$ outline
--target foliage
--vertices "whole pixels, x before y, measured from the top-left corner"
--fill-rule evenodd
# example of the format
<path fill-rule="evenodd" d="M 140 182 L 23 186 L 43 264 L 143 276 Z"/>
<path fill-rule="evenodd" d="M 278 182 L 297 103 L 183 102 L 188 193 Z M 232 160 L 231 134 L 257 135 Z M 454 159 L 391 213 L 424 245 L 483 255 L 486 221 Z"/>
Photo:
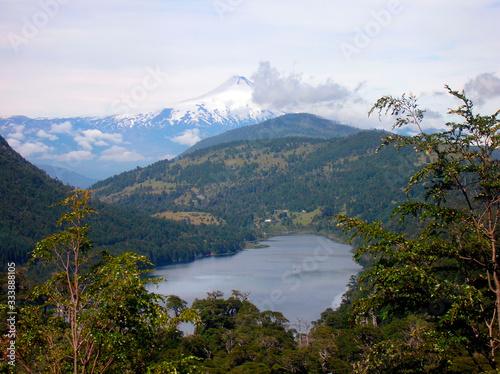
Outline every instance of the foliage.
<path fill-rule="evenodd" d="M 415 96 L 395 98 L 389 96 L 379 99 L 370 112 L 391 113 L 397 117 L 395 127 L 415 125 L 420 132 L 414 136 L 389 136 L 385 138 L 383 146 L 393 144 L 399 149 L 411 147 L 418 153 L 430 156 L 431 161 L 410 177 L 406 193 L 419 184 L 427 190 L 423 201 L 409 201 L 397 207 L 394 212 L 403 222 L 412 216 L 418 218 L 423 226 L 416 236 L 386 231 L 380 223 L 370 223 L 343 215 L 339 216 L 340 225 L 346 230 L 365 238 L 365 244 L 356 253 L 357 259 L 368 254 L 374 259 L 373 265 L 360 279 L 370 287 L 371 293 L 357 302 L 354 311 L 358 317 L 376 315 L 387 320 L 411 314 L 420 314 L 433 320 L 433 325 L 419 333 L 421 342 L 420 349 L 431 352 L 431 356 L 441 358 L 432 365 L 439 368 L 447 360 L 441 350 L 446 349 L 468 355 L 479 371 L 496 369 L 500 339 L 500 272 L 498 252 L 498 229 L 500 194 L 500 164 L 493 154 L 500 146 L 500 111 L 489 117 L 473 114 L 473 103 L 462 93 L 447 88 L 449 93 L 461 101 L 463 105 L 448 113 L 462 117 L 463 123 L 449 122 L 445 131 L 429 134 L 422 132 L 420 126 L 424 113 L 419 109 Z M 373 347 L 370 357 L 403 362 L 406 354 L 400 343 L 386 341 Z M 371 361 L 366 370 L 373 372 L 381 367 L 379 361 Z M 431 371 L 430 367 L 421 367 L 421 372 Z M 413 361 L 418 353 L 411 354 Z M 389 359 L 392 354 L 400 355 Z"/>
<path fill-rule="evenodd" d="M 426 158 L 409 151 L 403 151 L 395 158 L 395 150 L 387 148 L 376 154 L 381 137 L 388 133 L 376 131 L 363 131 L 345 138 L 328 139 L 288 138 L 230 142 L 199 150 L 176 160 L 163 160 L 145 168 L 124 173 L 96 184 L 96 196 L 103 201 L 153 214 L 172 211 L 209 213 L 224 221 L 235 232 L 256 230 L 255 236 L 270 229 L 263 222 L 271 218 L 285 230 L 332 230 L 331 220 L 325 219 L 335 214 L 344 213 L 366 219 L 388 221 L 393 208 L 405 199 L 404 189 L 405 183 L 418 164 L 425 162 Z M 308 223 L 303 224 L 294 218 L 301 214 L 311 214 L 311 218 L 315 216 L 312 226 Z M 274 213 L 280 210 L 289 212 L 287 218 Z"/>
<path fill-rule="evenodd" d="M 96 212 L 89 205 L 90 191 L 78 190 L 59 204 L 71 208 L 57 222 L 66 228 L 39 242 L 32 254 L 32 262 L 39 260 L 52 263 L 58 271 L 45 283 L 32 289 L 31 298 L 34 303 L 21 309 L 19 313 L 17 346 L 18 362 L 27 373 L 41 372 L 56 373 L 107 373 L 124 372 L 145 373 L 148 369 L 148 364 L 154 360 L 158 364 L 175 368 L 176 364 L 158 356 L 155 346 L 162 341 L 164 335 L 170 335 L 180 321 L 196 321 L 196 316 L 191 309 L 181 309 L 175 317 L 169 316 L 162 296 L 147 291 L 145 284 L 162 280 L 151 280 L 142 276 L 146 271 L 140 268 L 151 264 L 145 257 L 132 253 L 124 253 L 118 256 L 111 256 L 104 252 L 99 255 L 94 251 L 88 237 L 89 226 L 83 223 L 88 215 Z M 180 361 L 179 365 L 185 367 L 191 365 L 191 361 Z M 43 304 L 35 303 L 39 299 L 44 300 Z"/>
<path fill-rule="evenodd" d="M 29 253 L 37 242 L 55 230 L 55 223 L 62 210 L 55 209 L 47 211 L 48 206 L 63 198 L 69 188 L 52 179 L 46 174 L 25 160 L 21 156 L 11 149 L 6 141 L 0 136 L 0 262 L 4 264 L 13 261 L 20 265 L 27 262 L 29 258 Z"/>
<path fill-rule="evenodd" d="M 209 225 L 198 226 L 188 223 L 150 217 L 146 214 L 129 209 L 116 207 L 101 203 L 94 200 L 91 205 L 100 211 L 99 216 L 90 218 L 93 229 L 90 238 L 97 243 L 99 249 L 104 249 L 113 254 L 118 254 L 124 251 L 132 251 L 145 256 L 157 266 L 175 263 L 192 261 L 198 258 L 213 255 L 221 255 L 239 252 L 244 246 L 244 241 L 255 239 L 251 233 L 244 231 L 236 231 L 227 226 Z"/>

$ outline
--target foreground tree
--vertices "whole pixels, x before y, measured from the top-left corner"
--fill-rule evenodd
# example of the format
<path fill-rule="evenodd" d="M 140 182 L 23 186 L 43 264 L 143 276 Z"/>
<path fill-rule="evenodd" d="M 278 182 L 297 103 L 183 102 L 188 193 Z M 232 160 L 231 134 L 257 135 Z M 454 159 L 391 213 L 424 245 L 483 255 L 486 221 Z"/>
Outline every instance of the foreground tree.
<path fill-rule="evenodd" d="M 175 364 L 158 355 L 157 345 L 168 331 L 176 326 L 179 320 L 194 320 L 195 314 L 187 308 L 174 317 L 169 316 L 162 296 L 147 291 L 146 284 L 160 281 L 141 277 L 146 271 L 140 269 L 152 264 L 144 257 L 129 252 L 115 257 L 104 253 L 96 254 L 88 237 L 89 227 L 84 224 L 84 219 L 95 212 L 90 206 L 90 191 L 78 190 L 59 204 L 69 207 L 70 211 L 62 216 L 58 223 L 64 230 L 41 241 L 32 253 L 32 261 L 39 260 L 52 264 L 56 273 L 45 284 L 35 287 L 31 296 L 35 304 L 21 309 L 18 330 L 18 362 L 27 373 L 116 373 L 133 373 L 158 372 L 157 368 L 162 366 L 165 373 L 175 372 Z M 155 361 L 155 366 L 148 369 L 149 363 Z M 180 362 L 183 366 L 187 365 L 185 361 Z"/>
<path fill-rule="evenodd" d="M 421 363 L 420 372 L 443 369 L 444 362 L 449 364 L 451 356 L 468 355 L 478 371 L 497 370 L 500 345 L 500 256 L 498 245 L 498 227 L 500 215 L 500 164 L 494 153 L 500 148 L 500 110 L 491 116 L 474 115 L 472 102 L 461 92 L 454 91 L 447 87 L 448 92 L 462 102 L 459 108 L 448 113 L 462 117 L 462 123 L 448 122 L 445 131 L 431 134 L 424 133 L 420 127 L 425 112 L 418 108 L 417 100 L 413 95 L 394 98 L 389 96 L 379 99 L 370 111 L 397 116 L 394 128 L 415 125 L 419 132 L 416 136 L 391 135 L 384 139 L 383 146 L 393 145 L 399 148 L 410 146 L 432 160 L 412 176 L 407 187 L 407 193 L 415 186 L 422 186 L 426 192 L 424 201 L 410 201 L 398 207 L 394 213 L 403 222 L 413 216 L 422 222 L 412 228 L 412 235 L 389 232 L 383 229 L 381 223 L 369 223 L 345 216 L 338 216 L 339 224 L 347 231 L 365 238 L 365 245 L 356 251 L 356 257 L 370 255 L 374 263 L 359 281 L 371 287 L 371 293 L 356 304 L 355 315 L 371 319 L 374 314 L 383 319 L 412 314 L 424 315 L 432 324 L 418 327 L 418 339 L 412 341 L 420 352 L 427 352 L 432 359 Z M 373 347 L 371 359 L 358 370 L 364 372 L 378 372 L 389 359 L 390 352 L 399 350 L 389 343 L 384 342 Z"/>

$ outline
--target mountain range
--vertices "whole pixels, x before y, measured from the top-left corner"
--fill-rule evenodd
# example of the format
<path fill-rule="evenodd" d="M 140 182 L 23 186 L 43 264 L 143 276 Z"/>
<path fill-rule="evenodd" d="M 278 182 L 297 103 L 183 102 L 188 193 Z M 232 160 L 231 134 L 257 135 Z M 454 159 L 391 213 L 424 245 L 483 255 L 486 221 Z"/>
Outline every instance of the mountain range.
<path fill-rule="evenodd" d="M 401 150 L 396 157 L 394 149 L 387 148 L 375 153 L 385 133 L 378 131 L 366 131 L 335 124 L 309 114 L 282 116 L 275 120 L 231 131 L 224 142 L 189 152 L 174 160 L 163 160 L 116 175 L 93 185 L 96 199 L 93 204 L 100 214 L 91 221 L 93 240 L 99 247 L 115 253 L 129 249 L 146 255 L 158 265 L 190 260 L 211 254 L 232 253 L 243 248 L 245 242 L 262 236 L 264 232 L 335 230 L 327 218 L 340 212 L 370 220 L 387 220 L 394 206 L 405 199 L 404 188 L 409 175 L 421 161 L 411 150 Z M 1 237 L 0 254 L 24 264 L 34 243 L 55 230 L 54 222 L 61 211 L 49 207 L 68 194 L 69 187 L 53 179 L 18 154 L 0 136 L 0 195 L 2 202 L 0 209 Z M 260 136 L 263 129 L 274 129 L 275 138 Z M 302 136 L 303 133 L 317 134 L 315 138 Z"/>
<path fill-rule="evenodd" d="M 235 128 L 258 123 L 282 114 L 273 112 L 260 107 L 252 101 L 253 83 L 241 76 L 234 76 L 217 88 L 202 96 L 175 104 L 171 107 L 148 113 L 133 114 L 127 113 L 101 117 L 43 118 L 30 118 L 23 116 L 0 118 L 0 133 L 16 151 L 31 162 L 42 167 L 50 166 L 60 171 L 67 170 L 81 174 L 91 179 L 99 180 L 139 166 L 145 166 L 159 160 L 174 157 L 201 140 Z M 69 183 L 74 181 L 62 172 L 57 175 L 63 181 Z"/>
<path fill-rule="evenodd" d="M 327 139 L 346 136 L 354 134 L 362 130 L 354 127 L 340 124 L 320 117 L 315 115 L 304 113 L 298 113 L 296 114 L 286 114 L 263 122 L 255 125 L 250 125 L 227 131 L 219 135 L 216 135 L 202 140 L 197 143 L 184 152 L 183 155 L 200 149 L 205 148 L 219 144 L 240 140 L 254 140 L 273 139 L 287 137 L 302 137 Z"/>
<path fill-rule="evenodd" d="M 275 137 L 259 138 L 263 123 L 230 131 L 211 140 L 215 144 L 201 149 L 191 149 L 176 159 L 159 161 L 144 168 L 137 168 L 99 182 L 92 186 L 98 199 L 106 203 L 137 210 L 156 217 L 185 220 L 205 216 L 213 223 L 224 223 L 235 230 L 250 229 L 281 232 L 285 231 L 320 230 L 326 227 L 340 237 L 340 233 L 326 221 L 327 217 L 344 213 L 372 221 L 388 222 L 393 208 L 406 199 L 404 191 L 408 178 L 418 165 L 425 162 L 408 149 L 397 151 L 390 147 L 377 151 L 386 132 L 376 131 L 365 131 L 342 125 L 333 125 L 318 117 L 306 114 L 283 116 L 266 122 L 271 129 L 285 117 L 288 131 L 275 132 Z M 327 133 L 322 137 L 307 137 L 299 135 L 307 130 L 312 134 Z M 336 137 L 332 127 L 338 130 Z"/>

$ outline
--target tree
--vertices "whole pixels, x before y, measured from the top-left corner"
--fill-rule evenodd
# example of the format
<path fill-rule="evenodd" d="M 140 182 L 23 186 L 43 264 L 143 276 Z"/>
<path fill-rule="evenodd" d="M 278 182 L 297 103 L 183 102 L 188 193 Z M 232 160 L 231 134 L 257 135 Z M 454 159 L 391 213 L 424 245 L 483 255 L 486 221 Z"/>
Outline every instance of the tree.
<path fill-rule="evenodd" d="M 472 101 L 462 92 L 453 91 L 446 85 L 449 93 L 462 102 L 457 110 L 450 110 L 448 114 L 462 116 L 462 123 L 448 122 L 444 131 L 426 135 L 421 126 L 425 113 L 418 108 L 417 99 L 413 95 L 396 98 L 387 95 L 378 100 L 369 112 L 396 116 L 395 128 L 414 125 L 419 133 L 414 136 L 390 135 L 384 139 L 382 146 L 394 145 L 398 149 L 410 146 L 430 161 L 411 177 L 406 192 L 418 186 L 426 191 L 424 201 L 407 201 L 395 209 L 393 216 L 399 216 L 401 224 L 407 222 L 411 216 L 421 220 L 419 225 L 414 224 L 409 234 L 390 232 L 384 229 L 381 223 L 370 223 L 345 216 L 338 216 L 340 226 L 358 236 L 364 237 L 366 243 L 356 251 L 357 258 L 367 254 L 373 257 L 373 265 L 360 279 L 361 284 L 369 284 L 372 292 L 356 304 L 355 313 L 360 317 L 375 314 L 384 319 L 414 313 L 424 315 L 433 322 L 433 328 L 426 332 L 423 342 L 438 341 L 433 350 L 445 360 L 445 352 L 436 352 L 443 346 L 453 347 L 458 354 L 467 354 L 479 370 L 497 369 L 500 344 L 500 257 L 498 245 L 498 227 L 500 216 L 500 164 L 494 153 L 500 148 L 500 110 L 488 117 L 474 114 Z"/>
<path fill-rule="evenodd" d="M 177 316 L 170 318 L 164 304 L 164 298 L 160 295 L 148 292 L 145 285 L 151 282 L 156 283 L 162 279 L 152 280 L 141 276 L 148 271 L 141 268 L 152 265 L 145 257 L 132 253 L 125 253 L 115 257 L 103 252 L 99 254 L 92 251 L 92 244 L 88 238 L 89 225 L 84 224 L 85 218 L 96 212 L 90 205 L 91 191 L 78 190 L 58 204 L 71 208 L 58 221 L 59 226 L 65 225 L 65 229 L 39 242 L 33 252 L 31 262 L 39 260 L 51 263 L 57 271 L 48 282 L 34 288 L 31 298 L 44 300 L 43 304 L 36 304 L 23 308 L 20 313 L 18 343 L 18 360 L 27 373 L 47 372 L 54 373 L 108 373 L 123 372 L 146 373 L 150 362 L 155 362 L 154 370 L 164 363 L 165 371 L 176 364 L 158 356 L 158 344 L 166 333 L 177 326 L 179 320 L 196 320 L 193 311 L 189 309 L 181 310 Z M 186 367 L 191 361 L 182 361 L 178 362 Z"/>

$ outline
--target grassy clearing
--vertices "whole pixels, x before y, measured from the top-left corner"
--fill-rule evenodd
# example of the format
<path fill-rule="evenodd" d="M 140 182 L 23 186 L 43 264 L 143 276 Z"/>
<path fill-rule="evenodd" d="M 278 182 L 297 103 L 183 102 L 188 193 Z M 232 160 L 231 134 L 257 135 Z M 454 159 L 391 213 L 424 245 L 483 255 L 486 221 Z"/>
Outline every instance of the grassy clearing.
<path fill-rule="evenodd" d="M 293 212 L 292 215 L 294 217 L 293 221 L 295 225 L 296 224 L 306 226 L 310 224 L 315 216 L 321 214 L 321 211 L 318 209 L 315 210 L 310 212 Z"/>
<path fill-rule="evenodd" d="M 154 216 L 152 217 L 170 219 L 178 221 L 188 220 L 191 224 L 198 225 L 204 224 L 208 225 L 211 224 L 220 225 L 225 223 L 223 220 L 209 213 L 199 212 L 163 212 L 152 215 Z"/>

